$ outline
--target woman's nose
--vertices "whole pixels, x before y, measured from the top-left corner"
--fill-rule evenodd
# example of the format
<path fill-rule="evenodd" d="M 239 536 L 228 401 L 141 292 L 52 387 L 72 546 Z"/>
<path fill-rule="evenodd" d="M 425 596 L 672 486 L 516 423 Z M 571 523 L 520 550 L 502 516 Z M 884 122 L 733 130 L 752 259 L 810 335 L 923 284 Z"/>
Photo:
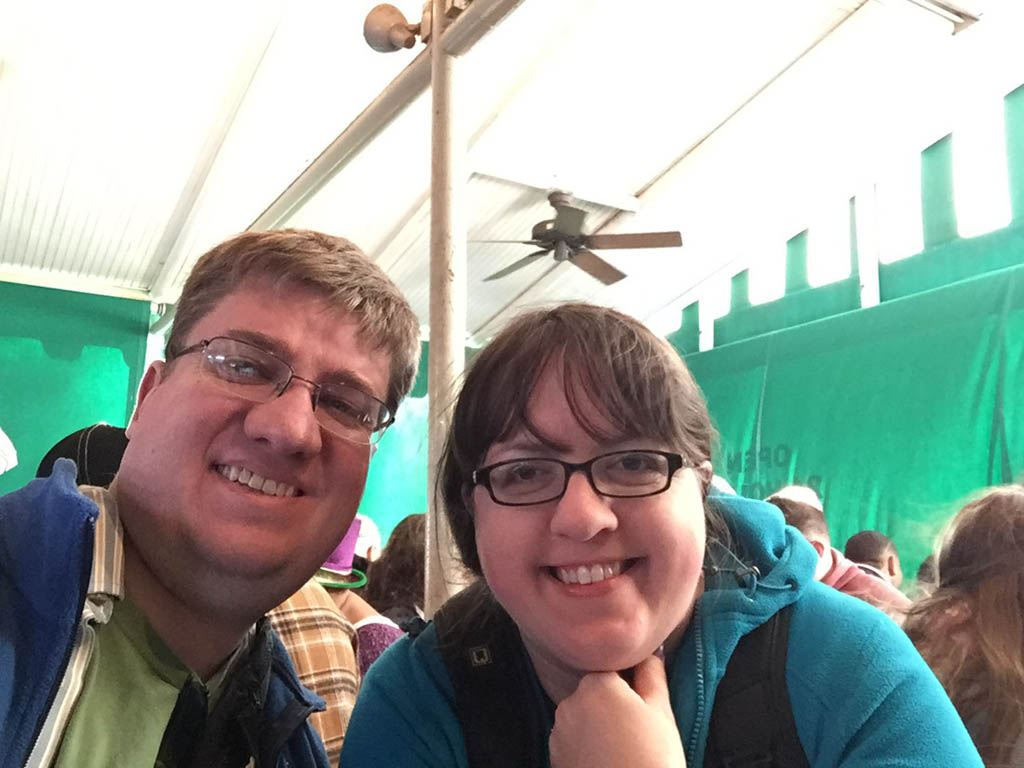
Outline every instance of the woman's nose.
<path fill-rule="evenodd" d="M 610 505 L 609 499 L 596 492 L 583 472 L 577 471 L 570 475 L 565 493 L 557 502 L 551 519 L 550 528 L 553 534 L 581 541 L 588 541 L 604 530 L 616 530 L 618 522 L 617 517 Z"/>

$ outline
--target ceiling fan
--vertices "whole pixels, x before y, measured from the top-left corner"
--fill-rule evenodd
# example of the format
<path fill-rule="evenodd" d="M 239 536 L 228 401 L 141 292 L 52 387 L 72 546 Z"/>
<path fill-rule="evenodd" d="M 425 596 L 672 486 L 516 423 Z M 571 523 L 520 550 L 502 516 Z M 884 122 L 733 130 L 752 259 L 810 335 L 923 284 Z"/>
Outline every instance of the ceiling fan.
<path fill-rule="evenodd" d="M 571 205 L 571 195 L 556 190 L 547 197 L 556 213 L 555 218 L 539 222 L 532 229 L 532 239 L 525 241 L 484 240 L 472 242 L 489 243 L 518 243 L 535 246 L 540 249 L 521 258 L 510 265 L 486 277 L 485 281 L 500 279 L 551 253 L 556 262 L 568 261 L 606 285 L 610 285 L 626 277 L 624 273 L 594 253 L 591 249 L 626 249 L 676 247 L 682 244 L 681 235 L 679 231 L 623 234 L 603 234 L 583 235 L 582 230 L 586 214 L 584 210 Z"/>

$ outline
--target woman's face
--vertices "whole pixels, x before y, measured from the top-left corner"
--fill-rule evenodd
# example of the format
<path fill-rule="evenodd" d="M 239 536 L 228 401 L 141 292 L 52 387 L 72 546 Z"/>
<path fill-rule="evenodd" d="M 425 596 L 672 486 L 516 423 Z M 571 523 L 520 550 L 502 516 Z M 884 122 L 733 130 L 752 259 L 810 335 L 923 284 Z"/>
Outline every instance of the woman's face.
<path fill-rule="evenodd" d="M 568 678 L 597 670 L 623 670 L 634 666 L 664 644 L 675 631 L 686 626 L 697 594 L 705 546 L 705 523 L 700 484 L 693 468 L 677 471 L 665 492 L 644 498 L 608 498 L 596 494 L 581 471 L 572 474 L 563 498 L 534 506 L 502 506 L 493 501 L 484 487 L 476 486 L 472 497 L 476 528 L 476 541 L 484 576 L 496 597 L 516 622 L 542 682 L 554 697 L 552 687 L 563 688 Z M 528 419 L 541 433 L 559 443 L 557 451 L 539 441 L 524 429 L 491 446 L 483 464 L 529 457 L 556 458 L 580 463 L 610 451 L 629 449 L 679 450 L 654 440 L 632 440 L 608 443 L 594 441 L 573 417 L 565 395 L 560 366 L 549 366 L 540 378 L 528 405 Z M 581 568 L 594 580 L 579 584 Z M 577 583 L 568 583 L 569 573 L 576 573 Z"/>

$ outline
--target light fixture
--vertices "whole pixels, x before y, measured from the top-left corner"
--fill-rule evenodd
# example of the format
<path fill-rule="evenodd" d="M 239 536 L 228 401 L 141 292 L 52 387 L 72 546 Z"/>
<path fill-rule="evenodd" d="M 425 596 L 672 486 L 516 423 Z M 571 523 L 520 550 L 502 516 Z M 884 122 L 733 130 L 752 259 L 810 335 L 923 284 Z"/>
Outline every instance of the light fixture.
<path fill-rule="evenodd" d="M 364 38 L 371 48 L 380 52 L 390 52 L 413 47 L 420 30 L 420 24 L 409 24 L 402 12 L 394 6 L 389 4 L 380 4 L 373 8 L 366 17 L 363 30 Z"/>

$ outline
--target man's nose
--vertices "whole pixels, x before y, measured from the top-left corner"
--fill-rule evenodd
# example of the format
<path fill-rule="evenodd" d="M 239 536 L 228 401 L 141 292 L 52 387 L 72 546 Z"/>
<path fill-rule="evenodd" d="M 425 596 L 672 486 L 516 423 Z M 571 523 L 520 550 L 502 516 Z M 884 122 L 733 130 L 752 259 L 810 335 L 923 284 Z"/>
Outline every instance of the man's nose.
<path fill-rule="evenodd" d="M 245 418 L 245 430 L 249 437 L 259 441 L 265 441 L 278 450 L 287 454 L 313 455 L 322 448 L 320 426 L 314 408 L 313 400 L 316 384 L 294 376 L 279 396 L 253 406 Z"/>
<path fill-rule="evenodd" d="M 617 516 L 611 507 L 607 498 L 600 495 L 594 490 L 584 472 L 578 471 L 570 473 L 566 490 L 562 497 L 558 500 L 550 522 L 550 529 L 553 534 L 581 541 L 588 541 L 603 531 L 616 529 L 618 524 Z"/>

